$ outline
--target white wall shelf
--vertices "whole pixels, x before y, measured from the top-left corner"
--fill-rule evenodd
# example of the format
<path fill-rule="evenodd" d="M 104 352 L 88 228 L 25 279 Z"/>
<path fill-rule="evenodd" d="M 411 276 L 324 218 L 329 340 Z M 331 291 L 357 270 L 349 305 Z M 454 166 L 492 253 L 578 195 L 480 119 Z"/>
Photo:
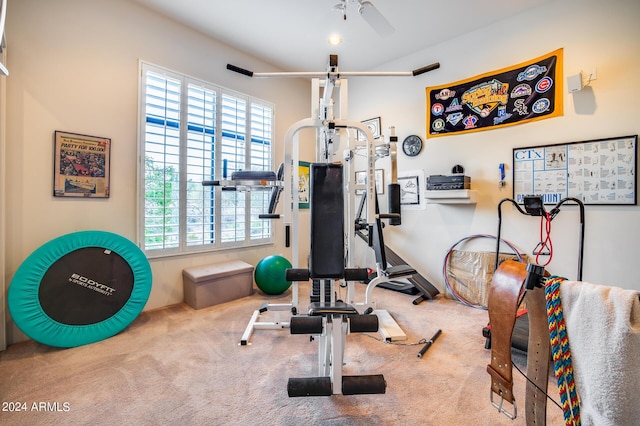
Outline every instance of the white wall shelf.
<path fill-rule="evenodd" d="M 434 204 L 475 204 L 477 199 L 477 191 L 465 189 L 463 190 L 426 190 L 426 197 L 427 203 Z"/>

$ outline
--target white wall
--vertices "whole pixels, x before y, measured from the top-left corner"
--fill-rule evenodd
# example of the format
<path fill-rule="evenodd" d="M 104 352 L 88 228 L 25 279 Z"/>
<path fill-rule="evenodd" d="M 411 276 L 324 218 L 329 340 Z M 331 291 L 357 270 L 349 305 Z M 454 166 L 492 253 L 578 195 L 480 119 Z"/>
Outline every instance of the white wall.
<path fill-rule="evenodd" d="M 425 86 L 445 84 L 520 63 L 564 47 L 564 76 L 597 66 L 597 80 L 584 90 L 573 95 L 564 94 L 564 116 L 503 129 L 427 139 L 423 154 L 411 159 L 399 153 L 399 171 L 423 169 L 426 176 L 434 174 L 450 174 L 452 166 L 460 163 L 471 178 L 471 187 L 479 192 L 477 204 L 468 206 L 428 204 L 423 211 L 403 211 L 403 226 L 385 228 L 386 243 L 443 290 L 442 269 L 445 254 L 457 240 L 475 234 L 497 234 L 497 204 L 503 198 L 512 196 L 512 186 L 498 189 L 499 163 L 507 164 L 510 177 L 512 148 L 640 134 L 638 71 L 640 67 L 640 3 L 636 0 L 617 0 L 606 2 L 591 0 L 558 0 L 478 31 L 456 37 L 455 20 L 452 16 L 451 40 L 381 67 L 380 70 L 411 70 L 437 61 L 441 63 L 441 69 L 410 79 L 388 79 L 384 81 L 365 79 L 350 81 L 350 112 L 353 120 L 381 116 L 383 129 L 395 124 L 400 141 L 407 135 L 416 133 L 425 138 Z M 587 206 L 583 281 L 640 289 L 636 267 L 640 246 L 640 209 L 636 206 Z M 554 274 L 576 279 L 578 243 L 578 216 L 576 207 L 566 206 L 552 223 L 553 259 L 547 270 Z M 539 219 L 521 215 L 508 205 L 503 206 L 502 236 L 530 254 L 539 239 Z M 487 239 L 457 248 L 494 251 L 496 243 Z"/>
<path fill-rule="evenodd" d="M 8 60 L 11 75 L 7 80 L 7 144 L 6 229 L 5 276 L 7 284 L 27 255 L 49 240 L 70 232 L 94 229 L 110 231 L 136 241 L 136 182 L 138 63 L 140 59 L 276 103 L 276 122 L 275 137 L 278 144 L 275 159 L 282 158 L 281 142 L 290 124 L 309 115 L 309 82 L 299 80 L 270 80 L 251 79 L 225 70 L 228 63 L 259 71 L 277 71 L 274 67 L 256 60 L 187 28 L 176 24 L 132 2 L 121 0 L 58 0 L 54 1 L 22 0 L 10 2 L 7 22 Z M 53 198 L 52 193 L 53 161 L 53 133 L 55 129 L 112 138 L 111 195 L 109 199 L 80 200 Z M 280 253 L 289 256 L 290 250 L 285 248 L 282 227 L 278 222 L 275 246 L 179 257 L 151 262 L 154 278 L 152 292 L 145 310 L 183 301 L 181 270 L 187 266 L 228 259 L 241 259 L 253 264 L 268 254 Z M 10 344 L 24 338 L 9 320 L 7 337 Z M 0 301 L 4 306 L 4 293 Z"/>

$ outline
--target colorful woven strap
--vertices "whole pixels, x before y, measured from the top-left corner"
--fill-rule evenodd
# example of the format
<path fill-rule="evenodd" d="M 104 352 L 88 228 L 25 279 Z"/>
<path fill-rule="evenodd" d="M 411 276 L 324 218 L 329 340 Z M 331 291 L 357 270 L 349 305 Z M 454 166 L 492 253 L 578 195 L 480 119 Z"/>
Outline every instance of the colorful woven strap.
<path fill-rule="evenodd" d="M 560 283 L 566 279 L 556 276 L 552 276 L 547 279 L 545 286 L 545 295 L 550 337 L 551 348 L 554 365 L 554 372 L 556 377 L 564 415 L 565 425 L 570 426 L 577 426 L 581 424 L 580 418 L 579 401 L 576 390 L 573 371 L 568 337 L 565 324 L 560 296 Z"/>

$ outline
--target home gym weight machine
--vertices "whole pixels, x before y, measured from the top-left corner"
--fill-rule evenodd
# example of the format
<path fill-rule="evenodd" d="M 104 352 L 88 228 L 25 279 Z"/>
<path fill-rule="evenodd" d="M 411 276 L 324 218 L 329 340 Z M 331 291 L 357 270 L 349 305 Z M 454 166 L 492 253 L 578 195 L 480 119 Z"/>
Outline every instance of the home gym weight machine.
<path fill-rule="evenodd" d="M 297 140 L 295 144 L 292 143 L 292 133 L 297 139 L 297 132 L 301 129 L 293 130 L 297 126 L 317 127 L 317 140 L 322 138 L 321 132 L 327 132 L 321 128 L 330 127 L 332 123 L 326 124 L 326 119 L 318 122 L 322 114 L 332 113 L 336 110 L 341 113 L 346 113 L 346 99 L 347 83 L 345 79 L 340 80 L 339 76 L 408 76 L 412 75 L 416 76 L 439 67 L 438 63 L 410 72 L 369 72 L 361 73 L 357 72 L 337 73 L 337 56 L 331 56 L 328 70 L 323 73 L 312 72 L 294 73 L 256 73 L 228 64 L 228 69 L 250 77 L 314 77 L 312 91 L 312 116 L 319 119 L 308 119 L 296 124 L 289 130 L 284 148 L 290 151 L 286 154 L 286 158 L 298 157 L 297 151 L 298 147 Z M 279 329 L 289 327 L 289 322 L 280 320 L 279 312 L 290 310 L 295 316 L 298 308 L 298 288 L 294 281 L 292 288 L 292 303 L 276 304 L 264 303 L 258 310 L 254 311 L 252 318 L 241 340 L 241 345 L 247 345 L 254 330 L 263 329 Z M 290 233 L 297 235 L 297 228 L 298 207 L 295 202 L 291 211 L 285 205 L 285 235 L 287 248 L 290 244 Z M 284 160 L 291 166 L 283 175 L 293 183 L 278 182 L 280 189 L 298 186 L 298 175 L 294 173 L 295 161 Z M 274 311 L 276 315 L 275 321 L 260 321 L 259 315 L 267 311 Z M 339 89 L 338 108 L 336 108 L 331 97 L 334 87 Z M 241 178 L 249 180 L 251 172 L 242 172 L 247 174 Z M 228 184 L 241 186 L 243 182 L 235 181 Z M 324 97 L 320 100 L 319 93 L 324 88 Z M 262 216 L 279 217 L 276 213 Z M 275 183 L 267 179 L 266 185 Z M 297 251 L 294 246 L 293 255 L 297 256 Z M 294 257 L 293 261 L 294 267 L 298 261 Z M 292 224 L 291 217 L 297 219 Z M 319 77 L 328 77 L 326 81 Z M 295 246 L 298 241 L 292 241 Z M 359 127 L 362 123 L 356 123 Z M 320 147 L 321 143 L 316 144 Z"/>
<path fill-rule="evenodd" d="M 312 116 L 292 124 L 285 135 L 282 189 L 284 193 L 283 213 L 286 247 L 292 247 L 292 268 L 286 271 L 287 279 L 292 282 L 292 302 L 287 304 L 264 304 L 253 315 L 241 341 L 245 346 L 254 329 L 289 328 L 292 334 L 308 334 L 319 336 L 318 377 L 289 379 L 288 396 L 312 396 L 342 394 L 384 393 L 387 385 L 382 375 L 344 376 L 342 372 L 345 338 L 351 332 L 369 332 L 379 330 L 378 316 L 372 314 L 369 288 L 364 302 L 358 304 L 353 301 L 353 282 L 368 279 L 367 269 L 353 267 L 353 240 L 355 236 L 355 221 L 348 219 L 354 217 L 355 207 L 353 197 L 346 196 L 355 191 L 355 171 L 351 163 L 358 133 L 365 134 L 366 174 L 364 190 L 368 200 L 375 200 L 375 171 L 376 149 L 372 131 L 362 123 L 346 120 L 347 81 L 344 76 L 416 76 L 440 67 L 437 63 L 409 72 L 338 72 L 337 55 L 330 55 L 328 68 L 325 72 L 279 73 L 256 73 L 228 64 L 227 69 L 251 77 L 312 77 Z M 299 206 L 293 196 L 293 189 L 299 187 L 299 176 L 296 170 L 299 159 L 299 133 L 305 129 L 316 129 L 316 159 L 310 168 L 310 199 L 311 245 L 307 268 L 301 268 L 297 245 Z M 311 280 L 318 285 L 318 301 L 312 302 L 306 315 L 299 315 L 298 282 Z M 292 316 L 289 322 L 260 322 L 258 316 L 268 310 L 291 311 Z M 367 227 L 372 235 L 377 220 L 384 216 L 377 213 L 375 202 L 368 202 L 366 208 L 365 221 L 358 226 Z M 347 135 L 347 147 L 343 159 L 346 166 L 334 160 L 343 135 Z M 337 288 L 344 282 L 347 289 L 347 303 L 337 299 Z M 386 265 L 378 265 L 379 281 L 383 280 L 382 273 L 387 269 Z M 396 204 L 397 211 L 386 218 L 399 218 L 399 198 Z M 356 306 L 363 308 L 365 313 L 360 313 Z M 274 212 L 270 212 L 270 217 L 279 217 Z M 375 280 L 370 283 L 372 290 L 376 284 Z"/>

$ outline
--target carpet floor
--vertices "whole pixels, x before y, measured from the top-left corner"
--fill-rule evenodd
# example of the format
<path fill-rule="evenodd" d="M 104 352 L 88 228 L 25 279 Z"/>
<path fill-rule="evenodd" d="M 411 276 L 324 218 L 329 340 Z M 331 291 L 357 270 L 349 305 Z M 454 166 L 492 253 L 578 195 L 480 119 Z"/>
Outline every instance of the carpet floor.
<path fill-rule="evenodd" d="M 267 296 L 258 291 L 251 296 L 196 311 L 185 304 L 144 312 L 124 331 L 105 341 L 70 349 L 53 348 L 31 341 L 14 344 L 0 354 L 0 425 L 155 425 L 174 424 L 197 425 L 504 425 L 524 425 L 525 378 L 514 370 L 514 393 L 522 413 L 512 421 L 492 407 L 489 398 L 490 380 L 486 368 L 490 355 L 480 331 L 488 322 L 487 311 L 470 308 L 440 296 L 414 306 L 413 296 L 378 288 L 374 294 L 378 309 L 387 310 L 406 334 L 407 340 L 384 344 L 377 333 L 350 334 L 347 338 L 344 360 L 344 374 L 383 374 L 387 383 L 386 394 L 369 395 L 289 398 L 287 392 L 287 378 L 317 376 L 317 342 L 304 335 L 291 335 L 288 330 L 256 330 L 246 347 L 238 344 L 253 312 L 264 302 L 285 303 L 291 301 L 291 289 L 279 296 Z M 548 425 L 563 425 L 562 412 L 553 402 L 548 404 Z M 424 344 L 419 341 L 430 339 L 439 328 L 443 332 L 421 359 L 417 355 Z M 273 320 L 277 312 L 267 311 L 259 316 L 262 321 Z M 550 378 L 550 395 L 559 400 L 554 378 Z M 308 299 L 308 290 L 300 285 L 301 307 Z M 363 295 L 364 285 L 357 285 L 357 295 Z M 288 322 L 288 314 L 281 313 L 281 319 Z M 521 353 L 517 364 L 524 363 Z"/>

